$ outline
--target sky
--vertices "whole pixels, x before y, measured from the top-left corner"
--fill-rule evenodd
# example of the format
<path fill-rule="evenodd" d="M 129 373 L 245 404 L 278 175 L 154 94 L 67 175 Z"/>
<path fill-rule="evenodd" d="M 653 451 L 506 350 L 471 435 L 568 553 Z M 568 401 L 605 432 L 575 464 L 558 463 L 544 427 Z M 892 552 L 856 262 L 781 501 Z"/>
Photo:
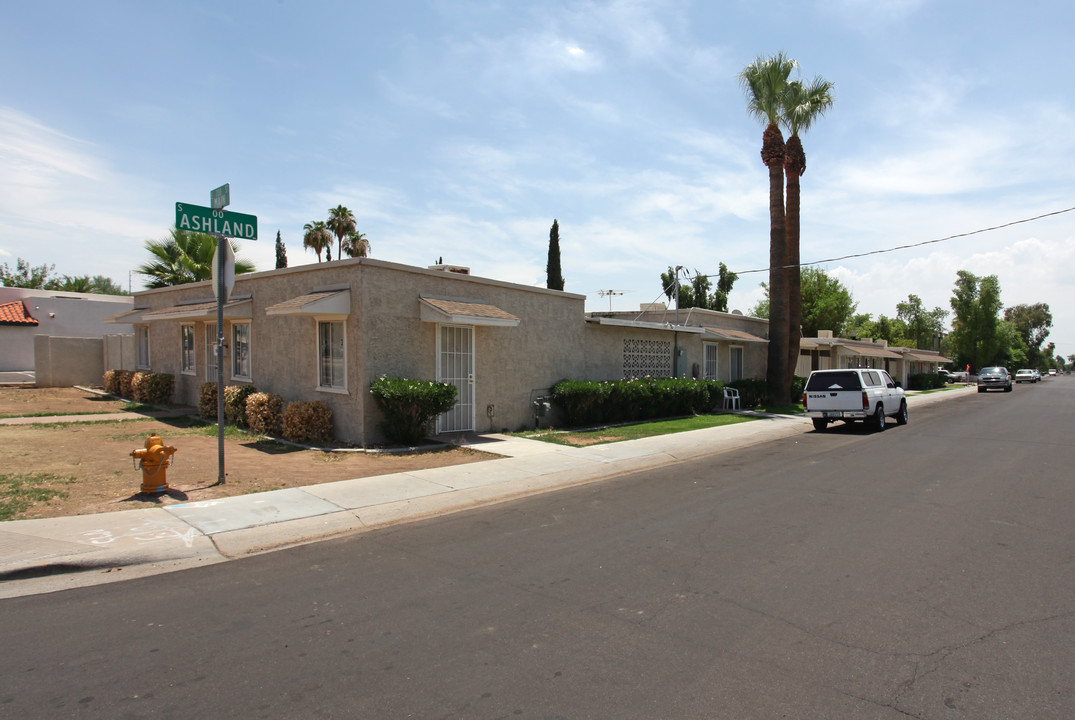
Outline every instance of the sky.
<path fill-rule="evenodd" d="M 586 310 L 629 310 L 664 299 L 659 275 L 672 265 L 715 277 L 721 262 L 740 275 L 730 295 L 730 308 L 749 312 L 763 296 L 769 243 L 768 174 L 760 159 L 763 125 L 749 115 L 736 75 L 756 57 L 782 52 L 798 61 L 802 80 L 821 76 L 835 84 L 836 104 L 802 136 L 808 164 L 802 183 L 801 258 L 835 276 L 851 291 L 860 312 L 892 317 L 910 294 L 947 311 L 958 269 L 999 278 L 1004 306 L 1047 302 L 1055 320 L 1049 340 L 1064 357 L 1075 352 L 1075 211 L 1075 125 L 1075 98 L 1069 52 L 1075 5 L 1065 0 L 1014 3 L 989 0 L 653 1 L 397 0 L 393 2 L 292 0 L 186 0 L 182 3 L 56 1 L 0 5 L 0 262 L 55 265 L 54 275 L 104 275 L 137 292 L 144 280 L 132 270 L 150 258 L 143 242 L 166 237 L 179 202 L 208 206 L 211 189 L 229 183 L 232 211 L 258 216 L 259 239 L 241 242 L 239 255 L 265 271 L 275 266 L 274 240 L 280 231 L 290 267 L 318 261 L 302 247 L 303 226 L 341 204 L 351 209 L 376 258 L 424 267 L 439 262 L 467 266 L 475 275 L 544 288 L 550 226 L 558 220 L 564 290 L 586 295 Z"/>

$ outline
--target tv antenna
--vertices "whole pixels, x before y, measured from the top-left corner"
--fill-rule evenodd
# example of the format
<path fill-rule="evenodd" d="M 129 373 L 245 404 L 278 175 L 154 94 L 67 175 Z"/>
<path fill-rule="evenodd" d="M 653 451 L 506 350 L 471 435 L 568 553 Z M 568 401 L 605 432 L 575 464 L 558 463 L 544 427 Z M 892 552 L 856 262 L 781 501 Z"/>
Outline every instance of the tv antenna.
<path fill-rule="evenodd" d="M 632 291 L 617 291 L 610 289 L 606 290 L 600 290 L 596 292 L 602 298 L 607 296 L 609 299 L 609 312 L 612 313 L 612 300 L 613 296 L 617 296 L 625 294 L 625 292 L 634 292 Z"/>

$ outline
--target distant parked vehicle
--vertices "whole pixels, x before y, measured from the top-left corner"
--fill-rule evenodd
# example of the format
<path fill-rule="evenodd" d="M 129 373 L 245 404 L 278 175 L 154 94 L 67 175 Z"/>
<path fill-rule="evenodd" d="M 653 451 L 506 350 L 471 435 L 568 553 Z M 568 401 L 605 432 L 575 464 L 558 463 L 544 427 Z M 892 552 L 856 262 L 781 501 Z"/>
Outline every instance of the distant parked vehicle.
<path fill-rule="evenodd" d="M 1019 369 L 1015 376 L 1015 382 L 1020 383 L 1024 382 L 1035 383 L 1039 381 L 1040 377 L 1033 369 Z"/>
<path fill-rule="evenodd" d="M 1049 369 L 1048 374 L 1051 376 L 1056 376 L 1058 371 L 1054 368 L 1050 368 L 1052 369 Z"/>
<path fill-rule="evenodd" d="M 962 382 L 964 383 L 969 382 L 969 373 L 966 371 L 946 371 L 948 376 L 948 382 L 954 383 L 957 382 Z"/>
<path fill-rule="evenodd" d="M 978 374 L 977 387 L 977 391 L 980 393 L 992 388 L 1002 389 L 1006 392 L 1011 392 L 1013 385 L 1011 376 L 1006 368 L 999 366 L 983 367 Z"/>

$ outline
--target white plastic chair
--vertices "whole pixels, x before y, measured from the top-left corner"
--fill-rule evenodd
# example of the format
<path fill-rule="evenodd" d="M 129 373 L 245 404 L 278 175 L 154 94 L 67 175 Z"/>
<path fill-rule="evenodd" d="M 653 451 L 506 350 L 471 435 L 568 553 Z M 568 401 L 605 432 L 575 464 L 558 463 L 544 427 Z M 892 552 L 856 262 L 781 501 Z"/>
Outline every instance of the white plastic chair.
<path fill-rule="evenodd" d="M 737 388 L 725 387 L 723 390 L 723 409 L 741 409 L 739 392 Z"/>

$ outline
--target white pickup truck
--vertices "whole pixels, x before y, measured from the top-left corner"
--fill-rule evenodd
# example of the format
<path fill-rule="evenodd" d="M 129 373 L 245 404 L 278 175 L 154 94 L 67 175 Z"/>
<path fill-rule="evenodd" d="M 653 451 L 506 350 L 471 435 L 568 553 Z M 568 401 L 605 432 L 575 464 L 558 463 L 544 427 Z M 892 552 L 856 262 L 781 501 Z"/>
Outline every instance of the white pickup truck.
<path fill-rule="evenodd" d="M 869 421 L 877 431 L 885 429 L 887 416 L 895 418 L 897 424 L 903 425 L 908 422 L 907 404 L 904 389 L 884 371 L 876 369 L 834 369 L 813 371 L 807 381 L 803 397 L 803 405 L 806 416 L 811 418 L 815 429 L 821 431 L 831 422 L 838 420 L 849 423 L 858 420 Z"/>

